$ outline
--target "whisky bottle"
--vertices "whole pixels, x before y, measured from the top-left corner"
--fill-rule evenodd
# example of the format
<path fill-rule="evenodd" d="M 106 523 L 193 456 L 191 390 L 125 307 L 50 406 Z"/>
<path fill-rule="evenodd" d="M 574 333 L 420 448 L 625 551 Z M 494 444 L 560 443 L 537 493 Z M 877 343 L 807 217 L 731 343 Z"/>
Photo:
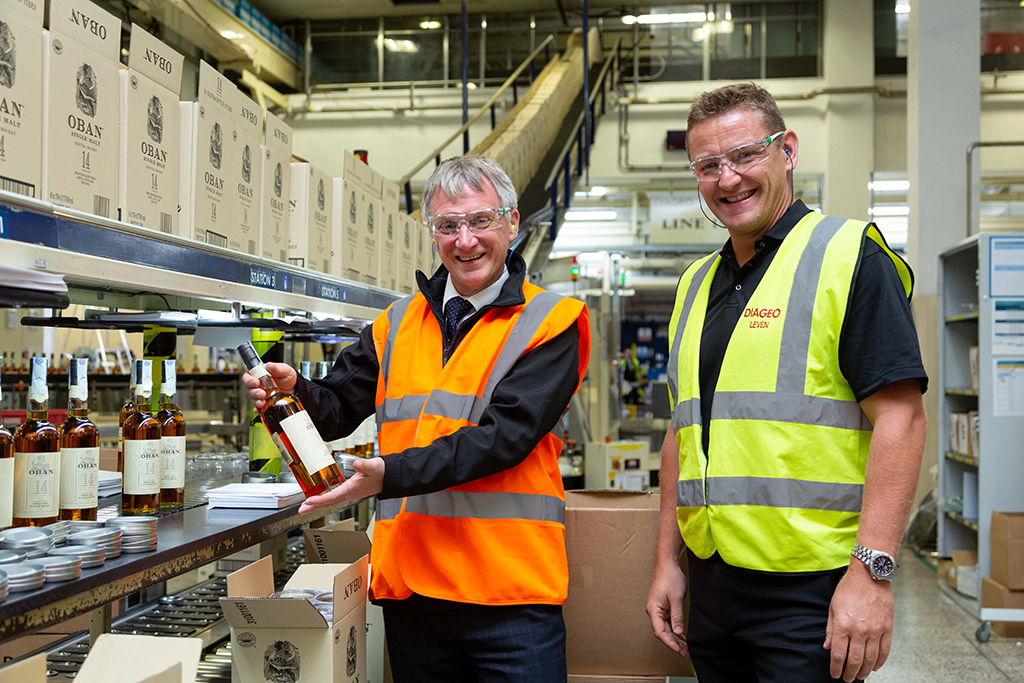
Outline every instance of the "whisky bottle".
<path fill-rule="evenodd" d="M 186 454 L 185 450 L 186 432 L 186 424 L 182 413 L 175 402 L 176 386 L 176 364 L 174 360 L 163 360 L 162 365 L 162 379 L 160 389 L 160 410 L 155 416 L 161 427 L 161 440 L 160 444 L 162 468 L 159 504 L 161 509 L 169 509 L 181 507 L 184 503 L 184 493 Z"/>
<path fill-rule="evenodd" d="M 262 422 L 269 431 L 281 454 L 299 483 L 306 497 L 323 494 L 342 484 L 344 477 L 301 403 L 296 397 L 281 390 L 270 375 L 251 343 L 247 343 L 238 347 L 238 351 L 251 376 L 259 381 L 267 396 L 261 412 Z"/>
<path fill-rule="evenodd" d="M 58 429 L 48 422 L 47 358 L 35 357 L 31 359 L 31 383 L 28 400 L 27 420 L 14 433 L 14 457 L 13 526 L 45 526 L 56 522 L 58 518 L 60 454 Z"/>
<path fill-rule="evenodd" d="M 125 421 L 123 429 L 123 450 L 117 467 L 122 474 L 122 515 L 151 515 L 157 513 L 161 480 L 161 425 L 151 412 L 150 399 L 152 392 L 152 360 L 136 360 L 132 371 L 135 379 L 135 390 L 132 410 Z"/>
<path fill-rule="evenodd" d="M 312 363 L 309 361 L 301 361 L 299 373 L 304 379 L 308 380 L 312 379 L 311 373 L 311 369 Z"/>
<path fill-rule="evenodd" d="M 0 419 L 0 529 L 4 529 L 12 526 L 14 466 L 14 443 L 12 434 L 3 426 L 2 419 Z M 0 390 L 0 402 L 2 402 L 2 390 Z"/>
<path fill-rule="evenodd" d="M 332 365 L 328 362 L 321 361 L 316 363 L 316 367 L 313 375 L 313 379 L 323 379 L 330 371 Z"/>
<path fill-rule="evenodd" d="M 119 414 L 118 454 L 118 460 L 120 464 L 123 454 L 123 431 L 124 425 L 128 417 L 134 411 L 134 400 L 136 384 L 135 379 L 135 373 L 133 369 L 129 374 L 130 389 L 128 398 L 125 404 L 121 408 Z"/>
<path fill-rule="evenodd" d="M 68 369 L 68 416 L 59 428 L 60 470 L 59 519 L 78 521 L 84 520 L 95 521 L 97 517 L 98 492 L 99 450 L 98 444 L 99 434 L 97 427 L 88 419 L 88 359 L 72 359 Z"/>

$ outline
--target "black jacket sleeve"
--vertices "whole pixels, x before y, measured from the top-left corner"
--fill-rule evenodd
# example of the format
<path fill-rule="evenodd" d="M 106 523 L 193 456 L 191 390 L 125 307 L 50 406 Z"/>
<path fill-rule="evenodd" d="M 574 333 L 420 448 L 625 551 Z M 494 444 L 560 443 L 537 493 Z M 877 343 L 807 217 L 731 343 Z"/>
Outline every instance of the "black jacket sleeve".
<path fill-rule="evenodd" d="M 559 421 L 579 383 L 579 332 L 577 324 L 572 324 L 566 331 L 521 357 L 494 389 L 490 406 L 485 409 L 478 425 L 464 427 L 423 447 L 410 448 L 400 453 L 384 456 L 386 468 L 383 489 L 379 497 L 383 499 L 431 493 L 506 470 L 523 462 L 545 434 L 553 429 Z"/>
<path fill-rule="evenodd" d="M 373 341 L 372 325 L 367 325 L 361 333 L 358 341 L 343 350 L 329 374 L 324 379 L 308 381 L 299 375 L 295 389 L 295 393 L 325 441 L 331 441 L 351 434 L 365 418 L 374 413 L 379 367 Z"/>

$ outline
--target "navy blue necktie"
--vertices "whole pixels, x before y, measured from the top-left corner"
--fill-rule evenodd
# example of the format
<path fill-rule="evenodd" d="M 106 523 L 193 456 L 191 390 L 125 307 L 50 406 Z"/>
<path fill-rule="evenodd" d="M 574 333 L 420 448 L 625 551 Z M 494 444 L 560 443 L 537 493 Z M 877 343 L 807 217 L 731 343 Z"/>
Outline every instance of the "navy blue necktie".
<path fill-rule="evenodd" d="M 474 309 L 473 305 L 465 299 L 460 297 L 454 297 L 445 304 L 444 311 L 447 335 L 449 340 L 454 339 L 455 334 L 460 320 Z"/>

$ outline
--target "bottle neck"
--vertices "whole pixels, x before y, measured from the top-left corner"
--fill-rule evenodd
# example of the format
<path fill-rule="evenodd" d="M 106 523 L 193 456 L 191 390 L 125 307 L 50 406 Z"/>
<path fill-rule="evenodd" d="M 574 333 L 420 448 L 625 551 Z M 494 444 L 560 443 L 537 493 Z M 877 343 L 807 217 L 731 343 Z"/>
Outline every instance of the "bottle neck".
<path fill-rule="evenodd" d="M 150 394 L 136 393 L 133 398 L 133 405 L 140 407 L 148 407 L 150 403 Z"/>
<path fill-rule="evenodd" d="M 175 394 L 168 394 L 161 391 L 160 396 L 160 403 L 161 407 L 165 406 L 172 407 L 176 408 L 175 399 Z"/>
<path fill-rule="evenodd" d="M 87 400 L 74 397 L 70 397 L 68 403 L 68 415 L 74 417 L 87 417 L 88 411 Z"/>
<path fill-rule="evenodd" d="M 28 419 L 39 421 L 48 421 L 48 400 L 40 401 L 32 399 L 29 399 L 27 413 Z"/>

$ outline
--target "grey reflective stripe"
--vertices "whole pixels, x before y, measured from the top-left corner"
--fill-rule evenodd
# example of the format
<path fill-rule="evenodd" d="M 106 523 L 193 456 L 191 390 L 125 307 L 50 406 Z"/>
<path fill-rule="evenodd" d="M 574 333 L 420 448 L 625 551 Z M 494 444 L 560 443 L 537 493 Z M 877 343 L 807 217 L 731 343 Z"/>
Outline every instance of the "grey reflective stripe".
<path fill-rule="evenodd" d="M 700 423 L 701 417 L 700 398 L 691 398 L 676 405 L 672 412 L 672 421 L 673 429 L 676 433 L 680 430 Z"/>
<path fill-rule="evenodd" d="M 804 394 L 814 306 L 826 249 L 830 241 L 845 223 L 846 219 L 826 216 L 815 226 L 798 262 L 786 310 L 782 335 L 776 387 L 776 392 Z"/>
<path fill-rule="evenodd" d="M 711 420 L 758 420 L 832 427 L 844 429 L 871 431 L 871 425 L 857 402 L 805 395 L 801 393 L 747 392 L 734 392 L 717 391 L 714 397 Z"/>
<path fill-rule="evenodd" d="M 741 505 L 849 512 L 860 512 L 864 485 L 777 478 L 749 477 L 709 477 L 707 481 L 707 505 Z"/>
<path fill-rule="evenodd" d="M 441 390 L 435 389 L 431 393 L 423 409 L 424 414 L 440 416 L 455 420 L 468 420 L 476 422 L 470 418 L 475 409 L 475 405 L 480 399 L 474 395 L 463 395 Z"/>
<path fill-rule="evenodd" d="M 389 328 L 388 336 L 383 351 L 383 358 L 381 364 L 381 369 L 386 387 L 389 379 L 391 356 L 394 346 L 397 333 L 406 312 L 410 304 L 414 297 L 410 296 L 399 300 L 393 304 L 388 312 Z"/>
<path fill-rule="evenodd" d="M 682 480 L 677 483 L 677 507 L 700 507 L 705 506 L 703 485 L 703 481 L 699 479 Z"/>
<path fill-rule="evenodd" d="M 684 329 L 698 291 L 711 267 L 717 262 L 718 257 L 708 259 L 706 263 L 702 265 L 694 275 L 687 290 L 677 326 L 674 342 L 671 348 L 668 369 L 668 380 L 671 400 L 679 401 L 678 382 L 678 373 L 679 351 Z"/>
<path fill-rule="evenodd" d="M 397 421 L 418 419 L 421 411 L 428 399 L 428 395 L 409 395 L 401 398 L 385 398 L 383 406 L 378 409 L 378 420 L 380 424 Z"/>
<path fill-rule="evenodd" d="M 483 519 L 518 519 L 534 521 L 548 521 L 564 524 L 565 502 L 554 496 L 505 492 L 473 492 L 444 490 L 434 493 L 408 497 L 406 501 L 405 512 L 422 514 L 439 517 Z"/>
<path fill-rule="evenodd" d="M 377 521 L 395 519 L 401 510 L 402 498 L 380 500 L 377 509 Z"/>
<path fill-rule="evenodd" d="M 475 424 L 479 423 L 485 408 L 489 405 L 495 388 L 525 351 L 530 341 L 553 309 L 564 297 L 545 291 L 534 296 L 521 312 L 492 368 L 481 397 L 476 402 L 468 419 Z"/>

